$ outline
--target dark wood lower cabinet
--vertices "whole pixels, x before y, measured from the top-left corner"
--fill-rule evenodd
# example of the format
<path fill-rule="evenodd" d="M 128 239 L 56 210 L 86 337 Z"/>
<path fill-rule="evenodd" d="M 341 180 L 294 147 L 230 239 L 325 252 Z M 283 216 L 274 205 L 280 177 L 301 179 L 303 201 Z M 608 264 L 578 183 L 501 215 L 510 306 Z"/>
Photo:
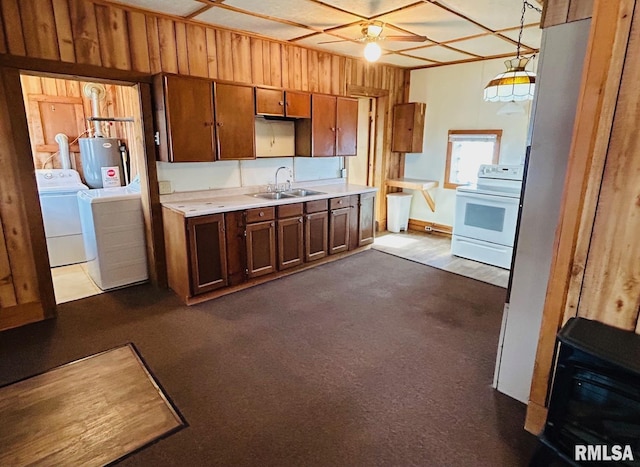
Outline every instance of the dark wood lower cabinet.
<path fill-rule="evenodd" d="M 317 212 L 305 215 L 305 262 L 311 262 L 323 258 L 327 256 L 328 234 L 328 211 Z"/>
<path fill-rule="evenodd" d="M 253 278 L 276 272 L 276 232 L 275 221 L 270 220 L 246 225 L 247 277 Z"/>
<path fill-rule="evenodd" d="M 351 207 L 349 206 L 337 209 L 332 209 L 330 213 L 329 226 L 329 254 L 334 254 L 346 251 L 349 249 L 350 226 L 350 215 Z"/>
<path fill-rule="evenodd" d="M 221 288 L 227 285 L 226 246 L 224 228 L 224 214 L 215 214 L 206 216 L 190 218 L 187 221 L 188 243 L 190 262 L 190 270 L 191 293 L 195 295 Z"/>
<path fill-rule="evenodd" d="M 278 236 L 278 269 L 283 270 L 298 266 L 303 263 L 304 248 L 303 218 L 301 214 L 300 216 L 284 219 L 277 220 Z"/>
<path fill-rule="evenodd" d="M 358 232 L 359 230 L 358 247 L 368 245 L 374 242 L 375 234 L 375 193 L 365 193 L 360 195 L 359 210 L 359 225 Z"/>

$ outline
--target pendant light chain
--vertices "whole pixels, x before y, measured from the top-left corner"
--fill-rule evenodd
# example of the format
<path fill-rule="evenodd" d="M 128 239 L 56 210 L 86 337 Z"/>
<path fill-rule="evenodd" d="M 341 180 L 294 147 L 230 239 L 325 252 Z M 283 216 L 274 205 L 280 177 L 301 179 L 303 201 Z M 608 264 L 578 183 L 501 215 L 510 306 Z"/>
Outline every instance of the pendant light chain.
<path fill-rule="evenodd" d="M 521 57 L 520 51 L 524 26 L 525 13 L 527 8 L 533 9 L 539 13 L 543 13 L 541 9 L 530 3 L 526 0 L 523 0 L 523 4 L 520 23 L 520 27 L 517 46 L 517 58 Z"/>

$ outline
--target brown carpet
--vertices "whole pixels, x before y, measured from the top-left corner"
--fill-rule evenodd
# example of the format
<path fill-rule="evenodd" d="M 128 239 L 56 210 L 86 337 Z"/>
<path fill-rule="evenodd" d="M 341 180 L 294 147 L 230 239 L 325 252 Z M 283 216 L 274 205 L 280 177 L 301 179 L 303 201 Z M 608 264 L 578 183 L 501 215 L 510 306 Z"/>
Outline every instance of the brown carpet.
<path fill-rule="evenodd" d="M 171 292 L 140 286 L 61 305 L 59 319 L 0 333 L 0 386 L 52 367 L 129 341 L 133 343 L 188 423 L 189 427 L 123 460 L 121 465 L 330 465 L 509 466 L 526 465 L 536 440 L 522 429 L 525 406 L 493 391 L 491 386 L 505 290 L 500 288 L 372 250 L 193 307 L 182 306 Z"/>

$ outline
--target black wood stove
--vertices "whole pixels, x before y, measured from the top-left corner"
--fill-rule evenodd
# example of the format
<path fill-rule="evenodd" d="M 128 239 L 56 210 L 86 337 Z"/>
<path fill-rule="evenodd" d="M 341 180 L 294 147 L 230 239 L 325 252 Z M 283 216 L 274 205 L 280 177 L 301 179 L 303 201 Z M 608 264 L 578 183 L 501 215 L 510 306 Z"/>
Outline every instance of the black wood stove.
<path fill-rule="evenodd" d="M 640 335 L 582 318 L 571 318 L 558 334 L 557 341 L 559 351 L 549 402 L 548 417 L 543 431 L 539 437 L 539 446 L 531 461 L 531 466 L 592 465 L 607 465 L 640 466 Z"/>

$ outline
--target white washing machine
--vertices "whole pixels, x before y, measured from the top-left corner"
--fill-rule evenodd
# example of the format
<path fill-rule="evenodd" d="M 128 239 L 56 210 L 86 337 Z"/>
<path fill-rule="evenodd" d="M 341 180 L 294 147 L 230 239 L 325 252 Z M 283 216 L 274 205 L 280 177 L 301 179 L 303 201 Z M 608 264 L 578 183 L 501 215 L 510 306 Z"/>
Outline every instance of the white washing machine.
<path fill-rule="evenodd" d="M 72 169 L 37 169 L 36 176 L 50 265 L 54 267 L 84 262 L 86 259 L 77 198 L 77 193 L 81 190 L 86 190 L 88 187 L 82 183 L 78 172 Z"/>
<path fill-rule="evenodd" d="M 87 269 L 90 276 L 100 289 L 108 290 L 146 281 L 148 276 L 144 221 L 143 216 L 139 183 L 135 181 L 124 187 L 95 189 L 78 192 L 78 198 L 85 248 L 87 255 Z"/>

